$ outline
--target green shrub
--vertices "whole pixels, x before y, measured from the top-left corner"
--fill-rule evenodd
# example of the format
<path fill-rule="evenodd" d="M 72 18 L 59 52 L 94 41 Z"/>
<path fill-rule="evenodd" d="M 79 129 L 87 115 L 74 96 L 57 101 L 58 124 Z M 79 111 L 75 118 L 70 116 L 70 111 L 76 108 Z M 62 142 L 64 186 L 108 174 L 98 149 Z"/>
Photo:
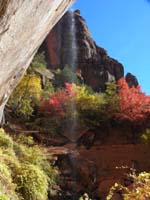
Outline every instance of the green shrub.
<path fill-rule="evenodd" d="M 114 194 L 115 192 L 119 192 L 121 195 L 123 200 L 143 200 L 150 199 L 150 173 L 144 172 L 142 172 L 138 175 L 137 175 L 134 173 L 129 175 L 133 182 L 132 186 L 130 187 L 129 188 L 116 183 L 114 185 L 110 190 L 109 194 L 106 199 L 109 200 L 113 199 Z"/>
<path fill-rule="evenodd" d="M 49 80 L 46 80 L 45 85 L 44 83 L 44 87 L 42 91 L 42 98 L 45 99 L 49 99 L 50 93 L 51 95 L 54 91 L 54 88 L 52 84 Z"/>
<path fill-rule="evenodd" d="M 10 200 L 10 198 L 5 194 L 0 194 L 0 200 Z"/>
<path fill-rule="evenodd" d="M 54 184 L 56 184 L 57 173 L 57 169 L 52 167 L 49 162 L 50 159 L 51 161 L 51 156 L 44 155 L 43 151 L 40 147 L 36 145 L 32 147 L 27 146 L 25 145 L 19 144 L 15 144 L 14 146 L 15 152 L 19 160 L 22 164 L 32 164 L 38 166 L 40 168 L 48 175 L 49 179 L 49 184 L 50 189 Z"/>
<path fill-rule="evenodd" d="M 7 136 L 3 129 L 0 129 L 0 148 L 13 148 L 13 142 L 12 138 L 8 135 Z"/>
<path fill-rule="evenodd" d="M 146 144 L 150 144 L 150 129 L 146 129 L 142 134 L 141 137 L 141 141 Z"/>
<path fill-rule="evenodd" d="M 34 110 L 31 104 L 31 99 L 27 99 L 29 98 L 25 99 L 22 99 L 20 103 L 19 101 L 18 104 L 16 107 L 16 113 L 15 111 L 16 115 L 17 115 L 21 117 L 22 118 L 27 119 L 31 117 Z"/>
<path fill-rule="evenodd" d="M 2 144 L 0 148 L 0 198 L 3 200 L 7 199 L 12 200 L 23 200 L 21 199 L 30 200 L 47 200 L 48 189 L 52 189 L 52 187 L 56 182 L 57 173 L 57 169 L 50 165 L 50 156 L 46 155 L 46 151 L 41 147 L 35 145 L 32 139 L 23 136 L 18 139 L 15 143 L 10 136 L 8 136 L 1 128 L 0 135 L 0 143 Z"/>
<path fill-rule="evenodd" d="M 72 83 L 72 82 L 78 85 L 79 83 L 79 81 L 77 77 L 75 72 L 72 71 L 71 67 L 67 66 L 65 66 L 64 69 L 60 70 L 60 69 L 55 72 L 55 78 L 54 83 L 55 87 L 60 88 L 64 87 L 65 85 L 65 83 Z"/>
<path fill-rule="evenodd" d="M 40 97 L 42 93 L 42 89 L 41 80 L 40 76 L 39 76 L 35 74 L 26 74 L 21 81 L 15 89 L 12 94 L 8 102 L 8 104 L 16 115 L 26 119 L 30 118 L 32 116 L 34 109 L 38 104 Z"/>
<path fill-rule="evenodd" d="M 26 164 L 27 165 L 23 165 L 19 170 L 17 175 L 15 179 L 16 184 L 18 185 L 17 190 L 22 195 L 24 199 L 33 200 L 45 200 L 47 199 L 48 191 L 48 178 L 46 174 L 37 166 L 29 164 L 30 165 Z"/>
<path fill-rule="evenodd" d="M 26 136 L 23 134 L 19 134 L 18 138 L 17 139 L 17 143 L 26 145 L 31 146 L 35 145 L 35 143 L 32 136 Z"/>
<path fill-rule="evenodd" d="M 47 65 L 46 60 L 45 62 L 45 57 L 43 53 L 37 53 L 34 57 L 31 64 L 30 65 L 27 72 L 30 74 L 35 72 L 34 69 L 39 68 L 39 69 L 43 69 L 44 68 L 45 69 Z"/>
<path fill-rule="evenodd" d="M 104 115 L 103 114 L 103 108 L 105 104 L 105 102 L 104 95 L 101 93 L 93 93 L 85 86 L 76 86 L 76 90 L 77 90 L 75 99 L 76 103 L 76 108 L 80 119 L 86 126 L 91 128 L 92 127 L 99 126 L 102 124 Z"/>
<path fill-rule="evenodd" d="M 0 176 L 2 176 L 6 179 L 4 180 L 8 180 L 5 182 L 12 182 L 11 176 L 11 172 L 7 165 L 3 164 L 5 163 L 0 163 Z"/>
<path fill-rule="evenodd" d="M 107 82 L 106 85 L 107 88 L 104 94 L 105 104 L 105 114 L 106 114 L 108 118 L 112 118 L 114 115 L 119 109 L 119 98 L 117 94 L 117 86 L 115 82 Z"/>
<path fill-rule="evenodd" d="M 14 149 L 0 149 L 0 159 L 1 163 L 2 163 L 8 166 L 11 170 L 12 177 L 13 176 L 16 174 L 17 170 L 20 166 L 19 160 L 18 159 L 14 151 L 12 150 Z"/>
<path fill-rule="evenodd" d="M 135 200 L 150 199 L 150 173 L 143 172 L 136 176 L 137 175 L 134 175 L 132 176 L 134 180 L 134 183 L 132 189 L 128 189 L 127 193 L 123 194 L 124 200 L 133 200 L 131 199 Z"/>
<path fill-rule="evenodd" d="M 51 117 L 45 117 L 37 118 L 34 122 L 34 123 L 29 124 L 29 127 L 31 127 L 35 130 L 39 130 L 37 131 L 41 130 L 43 132 L 47 132 L 51 137 L 52 135 L 52 137 L 57 135 L 59 127 L 60 123 L 61 124 L 57 117 L 53 116 Z"/>
<path fill-rule="evenodd" d="M 43 153 L 39 147 L 37 146 L 30 147 L 22 144 L 15 143 L 14 146 L 14 150 L 20 162 L 31 163 L 37 165 L 35 164 L 40 164 L 41 162 L 42 160 L 43 162 Z"/>
<path fill-rule="evenodd" d="M 0 163 L 0 190 L 1 194 L 0 195 L 0 199 L 5 200 L 5 199 L 8 200 L 6 199 L 18 200 L 18 197 L 15 191 L 16 187 L 16 186 L 13 182 L 12 178 L 11 171 L 8 166 L 3 163 Z"/>
<path fill-rule="evenodd" d="M 85 193 L 78 199 L 81 200 L 92 200 L 87 193 Z"/>

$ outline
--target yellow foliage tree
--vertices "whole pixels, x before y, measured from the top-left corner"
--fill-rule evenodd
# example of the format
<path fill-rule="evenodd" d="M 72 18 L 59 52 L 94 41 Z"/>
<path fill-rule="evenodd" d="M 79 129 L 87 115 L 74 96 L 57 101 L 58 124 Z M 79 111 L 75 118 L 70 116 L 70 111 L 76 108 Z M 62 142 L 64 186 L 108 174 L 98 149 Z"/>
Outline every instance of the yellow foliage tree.
<path fill-rule="evenodd" d="M 33 109 L 38 103 L 42 92 L 41 77 L 35 74 L 26 74 L 16 88 L 10 98 L 8 103 L 16 114 L 20 116 L 27 117 L 27 118 L 31 116 L 33 112 Z"/>
<path fill-rule="evenodd" d="M 89 88 L 83 85 L 84 86 L 79 86 L 73 85 L 73 88 L 74 86 L 76 92 L 75 99 L 75 105 L 78 112 L 78 115 L 80 119 L 80 123 L 82 121 L 85 126 L 92 127 L 98 126 L 101 124 L 102 118 L 103 106 L 104 108 L 105 102 L 104 95 L 101 93 L 95 93 Z"/>
<path fill-rule="evenodd" d="M 101 92 L 101 95 L 100 93 L 98 94 L 90 92 L 86 86 L 73 86 L 76 87 L 76 103 L 78 108 L 83 111 L 90 110 L 96 110 L 94 111 L 100 110 L 101 106 L 104 105 L 105 101 L 104 100 L 104 96 Z"/>

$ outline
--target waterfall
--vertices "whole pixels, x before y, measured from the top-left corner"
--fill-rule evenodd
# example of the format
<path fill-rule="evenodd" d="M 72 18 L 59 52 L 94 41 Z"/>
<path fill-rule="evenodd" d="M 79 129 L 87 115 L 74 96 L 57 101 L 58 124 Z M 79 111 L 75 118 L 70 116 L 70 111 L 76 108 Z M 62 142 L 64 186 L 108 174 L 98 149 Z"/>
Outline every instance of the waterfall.
<path fill-rule="evenodd" d="M 77 63 L 77 48 L 76 31 L 77 33 L 76 26 L 75 14 L 72 10 L 72 12 L 70 12 L 70 54 L 69 63 L 73 73 L 76 73 Z M 72 114 L 72 119 L 69 125 L 69 134 L 70 134 L 73 141 L 74 141 L 75 137 L 75 134 L 77 126 L 77 118 L 76 113 L 77 115 L 76 108 L 76 102 L 72 102 L 72 104 L 70 106 L 70 111 Z M 76 81 L 74 79 L 75 76 L 71 76 L 73 77 L 70 77 L 71 82 L 72 82 Z"/>
<path fill-rule="evenodd" d="M 69 156 L 71 167 L 77 166 L 76 165 L 76 155 L 77 151 L 76 146 L 76 135 L 78 127 L 78 120 L 77 113 L 76 102 L 74 101 L 73 100 L 69 106 L 69 116 L 71 116 L 67 119 L 66 128 L 67 136 L 69 135 L 69 140 L 75 144 L 74 148 L 75 149 L 70 152 Z M 71 67 L 71 71 L 74 73 L 76 73 L 77 65 L 77 45 L 76 32 L 77 34 L 76 26 L 75 13 L 70 11 L 69 14 L 68 23 L 69 21 L 68 28 L 68 32 L 69 54 L 67 62 L 68 60 L 69 67 Z M 76 171 L 73 170 L 71 174 L 71 179 L 74 181 L 78 180 L 77 179 Z M 72 190 L 72 193 L 74 193 L 72 199 L 75 200 L 76 198 L 76 189 Z M 70 78 L 70 82 L 74 83 L 75 81 L 75 76 L 72 76 L 68 78 Z"/>
<path fill-rule="evenodd" d="M 74 12 L 70 12 L 70 40 L 71 38 L 70 43 L 70 54 L 69 63 L 73 72 L 75 73 L 76 72 L 77 58 L 77 46 L 76 31 L 77 33 L 76 26 L 75 14 Z M 74 82 L 74 80 L 71 81 Z"/>

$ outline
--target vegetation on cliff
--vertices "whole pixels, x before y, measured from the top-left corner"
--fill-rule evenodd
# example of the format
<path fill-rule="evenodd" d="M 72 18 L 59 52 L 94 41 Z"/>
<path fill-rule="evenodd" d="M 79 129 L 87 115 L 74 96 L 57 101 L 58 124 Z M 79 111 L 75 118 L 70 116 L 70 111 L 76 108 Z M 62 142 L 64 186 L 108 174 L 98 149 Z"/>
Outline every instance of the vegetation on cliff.
<path fill-rule="evenodd" d="M 76 75 L 70 68 L 66 67 L 63 69 L 47 73 L 45 59 L 43 54 L 37 54 L 30 66 L 26 74 L 14 91 L 9 100 L 8 105 L 8 112 L 10 119 L 23 122 L 26 127 L 38 132 L 42 135 L 41 133 L 45 134 L 46 139 L 51 138 L 59 138 L 59 136 L 66 136 L 65 132 L 69 132 L 71 126 L 77 130 L 89 130 L 99 135 L 97 130 L 112 129 L 116 126 L 123 130 L 124 129 L 130 130 L 129 134 L 133 134 L 133 138 L 132 142 L 139 140 L 149 144 L 150 138 L 148 123 L 150 114 L 150 97 L 143 93 L 140 87 L 138 86 L 129 87 L 125 79 L 121 78 L 118 82 L 112 82 L 106 83 L 106 88 L 105 92 L 94 92 L 91 88 L 80 81 Z M 5 140 L 0 141 L 0 145 L 7 147 L 7 152 L 11 151 L 11 158 L 14 157 L 14 161 L 10 163 L 2 162 L 2 166 L 0 166 L 0 170 L 4 170 L 4 174 L 8 174 L 9 181 L 12 186 L 11 194 L 17 199 L 21 198 L 35 200 L 46 200 L 49 187 L 55 182 L 56 174 L 55 170 L 48 164 L 44 154 L 40 147 L 32 144 L 32 140 L 23 137 L 23 141 L 21 137 L 15 142 L 2 131 L 3 135 L 5 136 Z M 142 195 L 142 191 L 144 190 L 146 195 L 149 190 L 145 184 L 144 188 L 140 183 L 136 184 L 137 181 L 144 181 L 139 177 L 143 177 L 146 185 L 148 174 L 139 174 L 134 177 L 134 188 L 131 190 L 124 187 L 123 194 L 123 198 L 127 200 L 134 196 L 136 190 L 139 184 L 139 195 Z M 111 199 L 111 195 L 119 188 L 113 186 L 107 199 Z M 7 199 L 7 188 L 4 188 L 3 197 Z M 87 142 L 89 146 L 92 140 L 93 142 L 93 134 L 90 140 Z M 78 143 L 79 145 L 82 138 L 79 138 Z M 11 114 L 9 110 L 13 111 L 13 115 L 11 111 Z M 139 130 L 136 128 L 140 126 Z"/>
<path fill-rule="evenodd" d="M 126 200 L 134 200 L 132 199 L 139 200 L 145 200 L 150 198 L 150 173 L 143 172 L 137 175 L 135 173 L 129 174 L 129 177 L 132 182 L 133 183 L 129 186 L 131 187 L 126 187 L 120 184 L 116 183 L 112 187 L 110 190 L 109 194 L 106 199 L 108 200 L 112 200 L 115 194 L 119 193 L 117 194 L 119 195 L 121 199 Z"/>
<path fill-rule="evenodd" d="M 36 145 L 32 139 L 24 136 L 20 137 L 16 140 L 13 140 L 9 135 L 5 133 L 3 129 L 0 129 L 0 175 L 0 200 L 28 200 L 26 199 L 34 200 L 47 200 L 48 193 L 52 187 L 56 180 L 57 170 L 50 165 L 49 159 L 45 152 L 43 148 Z"/>
<path fill-rule="evenodd" d="M 82 85 L 78 86 L 73 84 L 66 83 L 65 88 L 57 90 L 56 92 L 51 94 L 47 100 L 43 100 L 40 105 L 40 113 L 49 116 L 52 120 L 53 116 L 59 120 L 61 120 L 73 118 L 74 115 L 79 118 L 81 122 L 84 122 L 86 126 L 100 127 L 104 123 L 109 120 L 114 120 L 122 122 L 122 121 L 127 122 L 134 125 L 141 124 L 148 120 L 150 113 L 150 97 L 145 95 L 141 90 L 140 86 L 129 88 L 129 87 L 124 78 L 121 78 L 117 84 L 113 83 L 107 83 L 107 89 L 105 93 L 95 93 L 91 90 L 89 90 L 86 86 Z M 75 103 L 75 109 L 70 111 L 71 105 Z"/>
<path fill-rule="evenodd" d="M 62 132 L 68 123 L 73 123 L 74 120 L 80 121 L 80 126 L 92 129 L 96 129 L 112 123 L 122 124 L 123 123 L 129 125 L 134 132 L 135 127 L 143 124 L 148 120 L 150 113 L 150 97 L 145 95 L 139 86 L 135 87 L 136 86 L 129 87 L 125 79 L 121 78 L 117 83 L 113 82 L 106 83 L 106 88 L 105 92 L 94 92 L 91 88 L 80 82 L 75 73 L 67 66 L 64 69 L 53 71 L 55 75 L 51 72 L 47 72 L 45 59 L 44 55 L 38 53 L 35 57 L 28 70 L 27 73 L 14 91 L 9 100 L 8 105 L 15 115 L 24 121 L 28 122 L 34 130 L 40 130 L 41 126 L 48 132 L 53 135 Z"/>

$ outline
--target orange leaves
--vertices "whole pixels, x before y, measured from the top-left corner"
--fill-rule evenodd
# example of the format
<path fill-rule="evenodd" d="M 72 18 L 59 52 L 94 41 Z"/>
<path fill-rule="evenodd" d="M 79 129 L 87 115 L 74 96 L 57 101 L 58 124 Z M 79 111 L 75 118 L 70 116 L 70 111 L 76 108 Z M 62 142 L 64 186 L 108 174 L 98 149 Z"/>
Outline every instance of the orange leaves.
<path fill-rule="evenodd" d="M 118 87 L 119 105 L 120 110 L 119 113 L 116 114 L 116 116 L 122 119 L 127 119 L 133 122 L 141 122 L 145 119 L 146 119 L 148 113 L 149 115 L 150 111 L 150 96 L 146 96 L 141 90 L 141 88 L 140 86 L 136 87 L 129 88 L 129 87 L 124 78 L 121 78 L 118 82 L 117 87 Z"/>

